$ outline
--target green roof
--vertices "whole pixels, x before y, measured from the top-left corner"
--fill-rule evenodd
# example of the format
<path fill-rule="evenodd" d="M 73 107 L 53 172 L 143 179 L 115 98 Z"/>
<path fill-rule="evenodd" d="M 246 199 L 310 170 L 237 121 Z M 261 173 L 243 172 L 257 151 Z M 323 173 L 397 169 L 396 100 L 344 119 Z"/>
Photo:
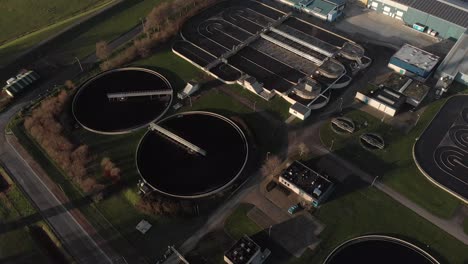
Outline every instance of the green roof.
<path fill-rule="evenodd" d="M 307 9 L 311 10 L 311 11 L 325 15 L 326 15 L 336 7 L 336 4 L 326 1 L 320 0 L 316 0 L 308 6 L 307 5 Z"/>

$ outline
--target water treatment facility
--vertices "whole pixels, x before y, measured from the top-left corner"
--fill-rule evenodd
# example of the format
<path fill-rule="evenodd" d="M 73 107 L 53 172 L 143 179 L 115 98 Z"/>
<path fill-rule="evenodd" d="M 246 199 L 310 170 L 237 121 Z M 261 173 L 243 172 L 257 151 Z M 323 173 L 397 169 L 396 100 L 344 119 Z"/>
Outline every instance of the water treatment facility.
<path fill-rule="evenodd" d="M 378 263 L 385 264 L 402 263 L 425 264 L 441 264 L 434 257 L 419 247 L 407 241 L 394 237 L 382 235 L 367 235 L 365 236 L 357 237 L 344 242 L 332 251 L 330 255 L 326 259 L 324 264 L 337 264 L 354 263 L 369 264 Z"/>
<path fill-rule="evenodd" d="M 137 130 L 146 126 L 162 117 L 168 109 L 172 102 L 173 92 L 171 85 L 167 79 L 159 73 L 148 69 L 131 67 L 133 68 L 122 68 L 108 71 L 101 73 L 85 82 L 79 89 L 74 98 L 72 105 L 72 111 L 75 118 L 78 123 L 85 128 L 95 133 L 108 134 L 119 134 L 128 133 Z"/>
<path fill-rule="evenodd" d="M 299 264 L 441 264 L 468 264 L 468 37 L 467 26 L 468 0 L 41 0 L 0 0 L 6 11 L 0 19 L 0 89 L 0 125 L 0 263 L 18 263 Z"/>
<path fill-rule="evenodd" d="M 183 27 L 180 33 L 183 40 L 174 43 L 173 52 L 222 81 L 229 84 L 237 83 L 264 99 L 269 100 L 274 96 L 280 96 L 291 104 L 289 113 L 303 120 L 309 116 L 311 110 L 324 107 L 329 102 L 331 90 L 345 88 L 351 81 L 355 74 L 370 65 L 371 59 L 365 55 L 365 49 L 358 44 L 337 34 L 295 17 L 291 12 L 286 13 L 265 4 L 253 1 L 243 0 L 222 2 L 191 18 Z"/>
<path fill-rule="evenodd" d="M 226 188 L 231 184 L 241 175 L 248 160 L 248 142 L 242 130 L 231 120 L 215 113 L 195 111 L 197 112 L 186 112 L 167 117 L 156 123 L 151 125 L 148 131 L 141 140 L 137 150 L 136 159 L 137 168 L 144 182 L 154 190 L 173 197 L 182 198 L 200 198 L 214 194 Z"/>

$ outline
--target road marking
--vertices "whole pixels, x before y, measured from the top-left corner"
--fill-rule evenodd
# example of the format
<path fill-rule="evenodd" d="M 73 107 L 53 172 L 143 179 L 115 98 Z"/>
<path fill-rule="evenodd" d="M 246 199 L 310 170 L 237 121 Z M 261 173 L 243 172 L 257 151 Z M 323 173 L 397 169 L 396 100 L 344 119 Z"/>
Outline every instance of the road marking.
<path fill-rule="evenodd" d="M 66 213 L 75 223 L 79 228 L 89 239 L 93 244 L 105 257 L 108 261 L 109 263 L 113 263 L 111 259 L 107 255 L 97 244 L 96 242 L 84 229 L 71 214 L 67 209 L 58 199 L 51 191 L 47 186 L 32 168 L 29 164 L 19 153 L 11 144 L 8 139 L 6 139 L 7 143 L 13 150 L 20 159 L 29 169 L 32 173 L 41 183 L 50 194 L 53 197 L 60 207 L 62 207 Z M 11 176 L 14 176 L 13 172 Z"/>

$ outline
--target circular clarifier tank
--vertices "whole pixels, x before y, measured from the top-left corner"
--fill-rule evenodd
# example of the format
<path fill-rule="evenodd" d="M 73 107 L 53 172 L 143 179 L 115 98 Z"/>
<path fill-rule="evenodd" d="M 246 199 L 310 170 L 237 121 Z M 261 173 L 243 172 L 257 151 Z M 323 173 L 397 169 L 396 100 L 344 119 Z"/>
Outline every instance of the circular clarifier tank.
<path fill-rule="evenodd" d="M 73 101 L 72 108 L 73 114 L 78 123 L 88 130 L 98 133 L 107 134 L 119 134 L 131 132 L 148 125 L 148 124 L 157 120 L 167 111 L 172 101 L 173 91 L 171 85 L 164 76 L 157 72 L 148 69 L 140 68 L 122 68 L 104 72 L 88 80 L 80 87 L 75 96 Z"/>
<path fill-rule="evenodd" d="M 344 243 L 337 247 L 327 258 L 323 264 L 347 264 L 351 263 L 368 264 L 373 264 L 377 263 L 382 264 L 408 263 L 415 264 L 438 264 L 438 261 L 422 249 L 406 241 L 392 237 L 376 235 L 371 235 L 354 238 Z"/>
<path fill-rule="evenodd" d="M 211 195 L 224 189 L 234 182 L 242 172 L 248 159 L 248 142 L 242 130 L 233 122 L 229 119 L 215 113 L 195 111 L 174 115 L 162 120 L 155 125 L 151 125 L 149 130 L 141 140 L 136 153 L 136 161 L 139 172 L 144 181 L 156 191 L 171 196 L 181 198 L 198 198 Z"/>

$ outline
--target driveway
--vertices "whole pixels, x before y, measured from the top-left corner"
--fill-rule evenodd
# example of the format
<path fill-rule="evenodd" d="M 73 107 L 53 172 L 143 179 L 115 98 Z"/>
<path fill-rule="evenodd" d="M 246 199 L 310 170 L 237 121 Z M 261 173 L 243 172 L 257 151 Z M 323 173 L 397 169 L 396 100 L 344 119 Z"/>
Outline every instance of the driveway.
<path fill-rule="evenodd" d="M 345 10 L 345 17 L 335 24 L 336 28 L 355 37 L 352 39 L 361 39 L 378 44 L 385 45 L 397 48 L 402 46 L 403 44 L 408 43 L 435 53 L 439 55 L 446 55 L 454 43 L 451 41 L 445 41 L 441 42 L 436 38 L 412 29 L 406 25 L 401 21 L 360 6 L 356 4 L 348 4 Z"/>

